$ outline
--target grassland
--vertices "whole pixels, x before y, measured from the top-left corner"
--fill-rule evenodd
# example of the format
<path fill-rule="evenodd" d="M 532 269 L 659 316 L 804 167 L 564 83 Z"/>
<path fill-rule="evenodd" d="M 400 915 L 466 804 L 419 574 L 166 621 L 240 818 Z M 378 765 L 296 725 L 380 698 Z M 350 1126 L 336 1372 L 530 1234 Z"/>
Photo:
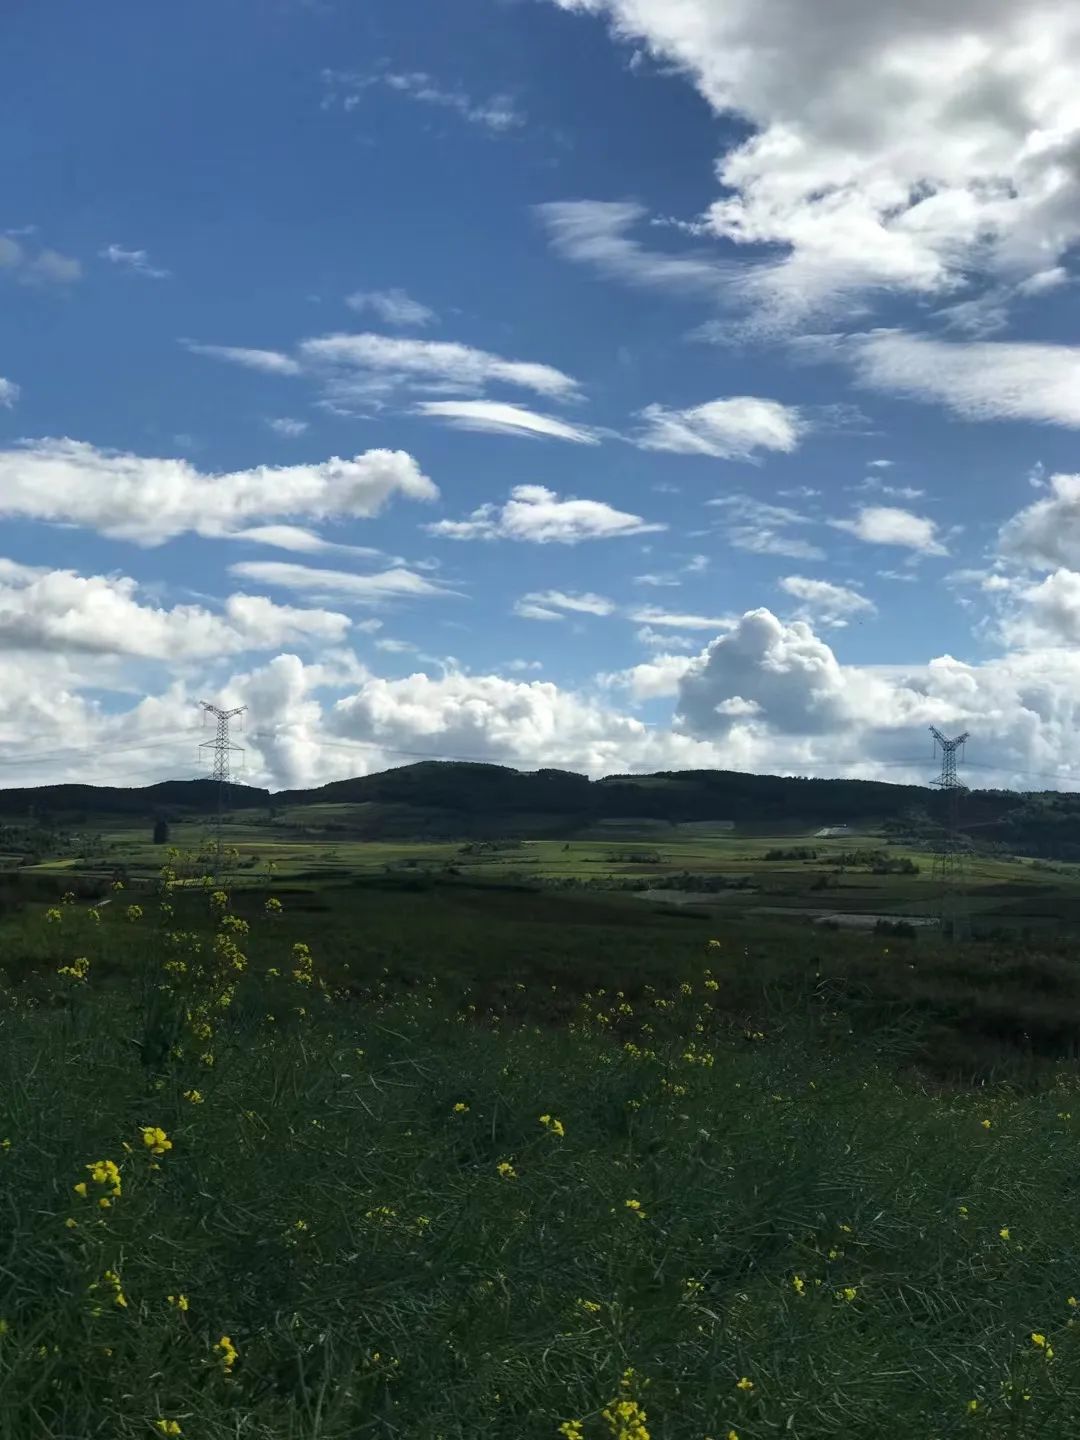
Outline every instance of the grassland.
<path fill-rule="evenodd" d="M 1070 941 L 1054 934 L 950 946 L 930 930 L 913 937 L 825 930 L 760 902 L 816 892 L 834 841 L 701 833 L 639 840 L 541 840 L 501 850 L 306 836 L 233 826 L 235 884 L 216 899 L 193 862 L 162 882 L 161 851 L 133 829 L 112 831 L 96 864 L 25 866 L 0 921 L 0 1440 L 161 1436 L 290 1440 L 709 1440 L 1075 1437 L 1080 1424 L 1080 1255 L 1075 1226 L 1080 1105 L 1080 974 Z M 754 883 L 698 908 L 652 903 L 609 885 L 686 873 Z M 826 902 L 917 904 L 918 875 L 845 870 Z M 992 858 L 986 887 L 1043 884 L 1067 899 L 1072 873 Z M 782 844 L 818 850 L 813 860 L 765 859 Z M 60 900 L 69 878 L 97 892 Z M 122 867 L 124 889 L 100 882 Z"/>

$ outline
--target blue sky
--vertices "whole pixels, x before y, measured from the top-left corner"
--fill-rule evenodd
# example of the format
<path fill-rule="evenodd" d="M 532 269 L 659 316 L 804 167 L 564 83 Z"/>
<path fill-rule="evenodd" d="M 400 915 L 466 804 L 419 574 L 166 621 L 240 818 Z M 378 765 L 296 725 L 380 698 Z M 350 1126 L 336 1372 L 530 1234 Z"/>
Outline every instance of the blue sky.
<path fill-rule="evenodd" d="M 431 753 L 606 772 L 696 765 L 920 778 L 928 724 L 971 729 L 983 783 L 1071 783 L 1080 609 L 1080 357 L 1072 264 L 1080 231 L 1080 31 L 1061 0 L 1024 8 L 962 2 L 940 17 L 882 0 L 822 0 L 811 32 L 788 0 L 459 0 L 451 7 L 403 0 L 239 0 L 174 8 L 61 4 L 16 15 L 0 58 L 6 179 L 0 227 L 0 503 L 6 542 L 0 549 L 0 774 L 8 782 L 193 773 L 199 697 L 249 705 L 249 779 L 305 785 Z"/>

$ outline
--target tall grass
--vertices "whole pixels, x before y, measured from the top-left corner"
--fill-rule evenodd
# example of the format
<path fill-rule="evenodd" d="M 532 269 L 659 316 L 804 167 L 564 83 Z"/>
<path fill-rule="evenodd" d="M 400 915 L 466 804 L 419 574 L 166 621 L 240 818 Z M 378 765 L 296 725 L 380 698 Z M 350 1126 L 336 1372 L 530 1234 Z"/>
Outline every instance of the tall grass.
<path fill-rule="evenodd" d="M 362 988 L 322 983 L 317 929 L 311 929 L 312 978 L 303 978 L 288 917 L 254 919 L 247 937 L 225 903 L 174 895 L 129 921 L 123 896 L 95 923 L 70 908 L 55 922 L 30 914 L 46 975 L 0 996 L 0 1254 L 0 1438 L 8 1440 L 181 1436 L 209 1440 L 510 1437 L 661 1440 L 869 1437 L 1075 1437 L 1080 1426 L 1080 1238 L 1080 1093 L 1067 1067 L 1034 1092 L 945 1089 L 897 1079 L 888 1035 L 857 1045 L 842 1014 L 779 1011 L 739 1023 L 724 1002 L 723 952 L 701 946 L 686 980 L 572 997 L 562 1024 L 545 1023 L 553 981 L 521 972 L 500 998 L 428 975 L 401 989 L 376 969 Z M 120 1169 L 120 1195 L 90 1167 L 108 1159 Z M 86 980 L 54 972 L 85 954 L 91 962 Z M 103 960 L 121 953 L 122 972 L 102 981 Z"/>

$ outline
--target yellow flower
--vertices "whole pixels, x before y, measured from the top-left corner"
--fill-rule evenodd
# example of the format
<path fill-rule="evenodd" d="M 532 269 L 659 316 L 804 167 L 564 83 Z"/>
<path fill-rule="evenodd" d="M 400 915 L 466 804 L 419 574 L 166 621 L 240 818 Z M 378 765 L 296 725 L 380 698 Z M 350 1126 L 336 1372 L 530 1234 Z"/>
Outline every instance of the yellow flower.
<path fill-rule="evenodd" d="M 601 1311 L 602 1306 L 594 1301 L 579 1298 L 576 1303 L 578 1307 L 588 1314 L 594 1314 Z"/>
<path fill-rule="evenodd" d="M 198 1089 L 191 1089 L 184 1092 L 184 1098 L 193 1104 L 198 1105 L 204 1103 L 204 1097 Z"/>
<path fill-rule="evenodd" d="M 639 1218 L 644 1219 L 646 1214 L 642 1207 L 640 1200 L 635 1198 L 631 1198 L 624 1201 L 624 1206 Z"/>
<path fill-rule="evenodd" d="M 564 1127 L 558 1119 L 548 1114 L 544 1114 L 539 1117 L 539 1122 L 552 1134 L 559 1138 L 564 1137 L 565 1133 Z"/>
<path fill-rule="evenodd" d="M 144 912 L 141 906 L 137 904 L 133 904 L 128 906 L 125 912 L 127 920 L 133 923 L 142 918 Z"/>
<path fill-rule="evenodd" d="M 217 1343 L 213 1346 L 214 1350 L 220 1352 L 222 1365 L 225 1374 L 230 1374 L 235 1363 L 238 1358 L 238 1352 L 229 1336 L 223 1334 Z"/>
<path fill-rule="evenodd" d="M 743 1376 L 736 1384 L 737 1389 L 744 1392 L 751 1392 L 754 1388 L 754 1382 L 747 1377 Z"/>
<path fill-rule="evenodd" d="M 157 1419 L 154 1423 L 156 1428 L 163 1434 L 169 1436 L 176 1436 L 182 1433 L 181 1426 L 175 1419 L 170 1420 L 163 1417 Z"/>
<path fill-rule="evenodd" d="M 1053 1347 L 1048 1344 L 1045 1334 L 1038 1332 L 1032 1332 L 1030 1337 L 1033 1345 L 1044 1352 L 1046 1359 L 1052 1359 L 1054 1355 Z"/>
<path fill-rule="evenodd" d="M 159 1127 L 151 1126 L 140 1127 L 143 1142 L 152 1155 L 161 1156 L 173 1148 L 173 1144 L 168 1138 L 166 1132 Z"/>
<path fill-rule="evenodd" d="M 177 1295 L 169 1294 L 166 1301 L 172 1306 L 182 1312 L 187 1312 L 189 1309 L 189 1301 L 187 1295 L 182 1293 Z"/>
<path fill-rule="evenodd" d="M 64 1223 L 66 1228 L 71 1229 L 77 1228 L 78 1223 L 73 1217 L 68 1217 Z"/>
<path fill-rule="evenodd" d="M 579 1420 L 568 1420 L 559 1425 L 558 1432 L 566 1440 L 583 1440 L 583 1433 L 582 1422 Z"/>
<path fill-rule="evenodd" d="M 727 1435 L 726 1440 L 739 1440 L 739 1437 L 737 1433 L 734 1429 L 730 1429 Z"/>
<path fill-rule="evenodd" d="M 978 1408 L 978 1399 L 970 1399 L 966 1405 L 967 1414 L 974 1414 Z"/>
<path fill-rule="evenodd" d="M 517 1173 L 511 1162 L 505 1160 L 498 1163 L 496 1167 L 498 1174 L 503 1178 L 510 1179 L 517 1178 Z"/>
<path fill-rule="evenodd" d="M 992 1126 L 992 1123 L 990 1119 L 985 1118 L 980 1122 L 983 1129 L 989 1130 Z"/>
<path fill-rule="evenodd" d="M 470 1107 L 467 1103 L 458 1101 L 453 1105 L 453 1113 L 460 1114 L 468 1112 Z"/>
<path fill-rule="evenodd" d="M 1000 1228 L 999 1233 L 999 1237 L 1004 1241 L 1011 1241 L 1011 1233 L 1008 1226 Z"/>
<path fill-rule="evenodd" d="M 803 1295 L 805 1291 L 805 1282 L 801 1276 L 795 1275 L 792 1279 L 792 1287 L 799 1296 Z"/>
<path fill-rule="evenodd" d="M 1066 1303 L 1073 1308 L 1077 1308 L 1078 1304 L 1080 1304 L 1075 1296 L 1069 1296 Z"/>
<path fill-rule="evenodd" d="M 848 1303 L 852 1302 L 857 1298 L 857 1288 L 848 1286 L 836 1292 L 836 1298 L 841 1299 Z"/>
<path fill-rule="evenodd" d="M 0 1143 L 0 1150 L 6 1151 L 10 1150 L 12 1146 L 12 1142 L 10 1138 L 4 1138 Z"/>
<path fill-rule="evenodd" d="M 79 1182 L 73 1186 L 73 1190 L 82 1197 L 86 1198 L 88 1194 L 87 1182 Z"/>

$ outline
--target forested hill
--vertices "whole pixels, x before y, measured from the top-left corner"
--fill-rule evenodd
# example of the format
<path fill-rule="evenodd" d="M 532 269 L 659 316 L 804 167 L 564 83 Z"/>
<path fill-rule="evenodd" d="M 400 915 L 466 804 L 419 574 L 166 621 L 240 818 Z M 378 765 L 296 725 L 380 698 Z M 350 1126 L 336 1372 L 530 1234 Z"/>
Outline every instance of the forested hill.
<path fill-rule="evenodd" d="M 290 807 L 329 804 L 364 805 L 419 832 L 429 825 L 443 833 L 459 828 L 465 833 L 484 820 L 486 830 L 534 834 L 538 825 L 566 833 L 605 821 L 683 823 L 710 821 L 759 826 L 891 825 L 903 830 L 932 827 L 943 818 L 942 797 L 933 788 L 859 780 L 769 776 L 723 771 L 681 771 L 642 775 L 617 775 L 598 780 L 560 770 L 519 771 L 495 765 L 451 762 L 424 762 L 306 790 L 276 792 L 240 785 L 229 786 L 230 810 L 260 810 L 287 819 Z M 0 791 L 0 816 L 60 820 L 77 824 L 91 816 L 117 815 L 173 818 L 212 813 L 218 805 L 217 787 L 211 780 L 170 781 L 143 788 L 98 787 L 74 784 Z M 1080 860 L 1080 795 L 1051 792 L 1034 794 L 978 790 L 963 793 L 960 824 L 974 838 L 1060 858 Z"/>

